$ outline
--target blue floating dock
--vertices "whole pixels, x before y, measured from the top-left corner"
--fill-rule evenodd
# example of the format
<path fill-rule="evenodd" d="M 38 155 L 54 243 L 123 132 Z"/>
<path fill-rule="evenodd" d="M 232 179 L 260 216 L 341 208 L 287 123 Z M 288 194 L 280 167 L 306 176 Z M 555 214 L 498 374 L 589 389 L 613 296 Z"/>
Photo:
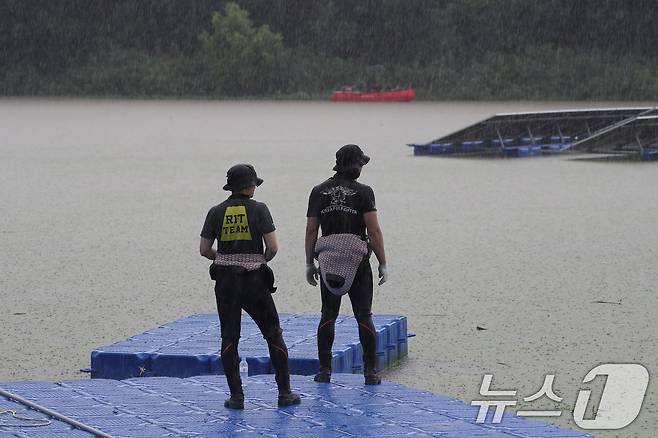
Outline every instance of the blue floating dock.
<path fill-rule="evenodd" d="M 463 153 L 481 152 L 486 150 L 485 140 L 466 140 L 461 143 L 459 151 Z"/>
<path fill-rule="evenodd" d="M 641 160 L 644 161 L 658 161 L 658 149 L 646 149 L 641 152 Z"/>
<path fill-rule="evenodd" d="M 444 155 L 452 153 L 482 155 L 500 154 L 505 157 L 524 157 L 557 154 L 570 150 L 592 153 L 617 155 L 622 154 L 639 157 L 642 161 L 658 161 L 658 107 L 640 107 L 638 108 L 612 108 L 565 110 L 498 114 L 449 134 L 425 143 L 412 143 L 407 145 L 414 148 L 414 155 Z M 455 145 L 450 148 L 443 145 Z"/>
<path fill-rule="evenodd" d="M 527 145 L 532 144 L 532 145 L 537 144 L 543 141 L 544 137 L 539 136 L 535 136 L 531 137 L 529 136 L 525 136 L 521 138 L 521 144 L 523 144 Z"/>
<path fill-rule="evenodd" d="M 484 424 L 476 424 L 478 408 L 459 400 L 409 388 L 402 385 L 386 382 L 378 386 L 363 386 L 363 377 L 352 374 L 334 374 L 330 384 L 315 384 L 310 376 L 292 376 L 292 388 L 302 395 L 302 404 L 285 408 L 276 408 L 277 391 L 273 376 L 260 375 L 245 379 L 245 408 L 242 412 L 225 409 L 222 404 L 229 392 L 223 376 L 202 376 L 191 378 L 138 378 L 121 381 L 100 379 L 70 381 L 58 383 L 40 382 L 22 382 L 0 383 L 0 388 L 116 438 L 151 437 L 290 437 L 371 437 L 396 436 L 453 438 L 457 437 L 518 438 L 566 437 L 583 438 L 590 435 L 519 417 L 507 411 L 500 424 L 492 424 L 493 408 Z M 28 427 L 29 422 L 2 416 L 0 436 L 16 438 L 37 437 L 61 438 L 68 437 L 93 438 L 92 434 L 72 427 L 56 418 L 48 425 Z M 0 397 L 0 409 L 12 410 L 23 417 L 46 418 L 41 412 L 29 409 L 8 398 Z"/>
<path fill-rule="evenodd" d="M 453 143 L 431 143 L 429 146 L 430 150 L 430 154 L 440 155 L 443 154 L 449 154 L 454 153 L 454 147 Z"/>
<path fill-rule="evenodd" d="M 502 155 L 505 157 L 525 157 L 541 155 L 542 153 L 542 147 L 539 145 L 527 145 L 523 146 L 506 146 L 502 148 Z"/>
<path fill-rule="evenodd" d="M 562 152 L 562 151 L 567 149 L 570 147 L 571 143 L 567 142 L 568 143 L 550 143 L 538 145 L 542 148 L 541 149 L 544 154 L 554 154 Z"/>
<path fill-rule="evenodd" d="M 515 139 L 511 138 L 503 138 L 501 143 L 501 139 L 493 139 L 491 142 L 494 147 L 501 147 L 501 144 L 505 146 L 510 146 L 514 144 L 515 143 Z"/>
<path fill-rule="evenodd" d="M 95 349 L 91 354 L 91 374 L 93 378 L 120 379 L 155 376 L 184 377 L 213 374 L 223 374 L 223 367 L 219 355 L 220 341 L 220 326 L 217 314 L 201 314 L 174 321 L 112 345 Z M 316 373 L 319 367 L 317 356 L 317 328 L 320 315 L 303 315 L 281 314 L 280 319 L 285 341 L 288 347 L 291 374 L 308 375 Z M 377 335 L 377 365 L 380 370 L 388 368 L 408 354 L 406 317 L 397 315 L 375 315 L 373 319 Z M 333 354 L 332 370 L 337 373 L 359 373 L 363 372 L 362 349 L 358 336 L 358 326 L 354 317 L 341 315 L 337 318 Z M 249 375 L 268 374 L 273 372 L 266 343 L 256 325 L 249 316 L 243 315 L 241 336 L 238 350 L 241 357 L 245 358 L 249 366 Z"/>
<path fill-rule="evenodd" d="M 455 152 L 454 143 L 428 143 L 426 144 L 414 144 L 413 146 L 415 155 L 446 155 L 451 154 Z"/>

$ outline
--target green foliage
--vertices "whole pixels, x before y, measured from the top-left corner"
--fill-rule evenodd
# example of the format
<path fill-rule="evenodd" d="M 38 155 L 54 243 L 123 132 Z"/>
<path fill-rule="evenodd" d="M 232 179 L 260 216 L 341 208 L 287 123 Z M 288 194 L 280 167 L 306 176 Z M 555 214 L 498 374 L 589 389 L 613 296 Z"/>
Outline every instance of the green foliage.
<path fill-rule="evenodd" d="M 283 72 L 281 76 L 280 89 L 282 94 L 296 94 L 311 96 L 315 96 L 328 93 L 328 90 L 336 89 L 343 85 L 361 83 L 365 82 L 365 65 L 363 64 L 337 58 L 327 58 L 303 49 L 284 51 L 279 61 L 279 71 Z"/>
<path fill-rule="evenodd" d="M 212 32 L 204 32 L 200 35 L 201 55 L 206 62 L 206 66 L 212 71 L 211 77 L 217 91 L 223 94 L 230 95 L 259 94 L 271 92 L 272 86 L 276 79 L 276 71 L 274 67 L 282 50 L 282 36 L 271 31 L 267 25 L 262 25 L 256 29 L 249 18 L 249 13 L 234 3 L 227 3 L 224 9 L 224 14 L 217 12 L 212 13 Z"/>
<path fill-rule="evenodd" d="M 654 100 L 658 94 L 658 55 L 656 51 L 658 10 L 651 0 L 579 0 L 287 0 L 120 0 L 90 2 L 86 0 L 0 0 L 0 95 L 24 95 L 196 96 L 206 98 L 247 97 L 326 98 L 330 91 L 344 85 L 364 85 L 367 64 L 385 64 L 384 86 L 413 84 L 420 99 L 565 99 Z"/>
<path fill-rule="evenodd" d="M 112 47 L 100 57 L 95 58 L 89 63 L 71 73 L 67 93 L 82 95 L 107 95 L 118 96 L 122 95 L 135 96 L 145 95 L 152 96 L 163 96 L 180 93 L 183 89 L 183 83 L 181 79 L 187 65 L 186 59 L 179 56 L 150 56 L 139 50 Z"/>

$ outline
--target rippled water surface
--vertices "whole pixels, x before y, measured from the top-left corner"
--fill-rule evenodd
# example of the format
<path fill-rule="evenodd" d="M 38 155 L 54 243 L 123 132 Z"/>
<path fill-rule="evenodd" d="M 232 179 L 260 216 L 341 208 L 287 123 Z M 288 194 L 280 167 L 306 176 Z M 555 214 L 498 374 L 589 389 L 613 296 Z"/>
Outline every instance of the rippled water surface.
<path fill-rule="evenodd" d="M 430 140 L 498 112 L 601 106 L 596 104 L 506 103 L 456 103 L 368 104 L 150 101 L 24 100 L 0 100 L 0 322 L 2 329 L 0 380 L 79 378 L 92 349 L 192 313 L 214 311 L 214 299 L 206 262 L 198 254 L 198 235 L 207 210 L 226 196 L 221 190 L 227 167 L 237 162 L 252 162 L 265 182 L 255 197 L 268 203 L 277 227 L 281 248 L 273 264 L 280 290 L 274 295 L 280 312 L 320 312 L 319 293 L 304 282 L 303 239 L 307 198 L 311 187 L 331 175 L 335 149 L 346 143 L 359 143 L 372 158 L 360 179 L 374 188 L 389 258 L 390 282 L 375 290 L 374 312 L 406 314 L 411 333 L 409 358 L 384 377 L 409 385 L 470 400 L 476 398 L 483 373 L 494 373 L 494 387 L 519 390 L 519 399 L 537 392 L 547 373 L 556 374 L 554 390 L 563 397 L 561 424 L 567 424 L 584 374 L 602 362 L 640 362 L 657 375 L 658 244 L 658 163 L 602 162 L 567 156 L 518 159 L 478 159 L 414 157 L 405 143 Z M 640 418 L 622 433 L 595 433 L 599 436 L 651 436 L 657 427 L 656 383 L 651 384 Z"/>

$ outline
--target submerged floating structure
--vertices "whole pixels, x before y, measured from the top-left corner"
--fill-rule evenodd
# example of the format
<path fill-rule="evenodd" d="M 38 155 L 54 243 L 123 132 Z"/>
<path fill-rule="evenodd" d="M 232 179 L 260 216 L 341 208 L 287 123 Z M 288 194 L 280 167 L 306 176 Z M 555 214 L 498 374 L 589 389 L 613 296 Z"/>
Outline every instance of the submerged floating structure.
<path fill-rule="evenodd" d="M 59 382 L 20 382 L 0 383 L 0 410 L 15 412 L 14 416 L 4 416 L 0 431 L 2 437 L 20 438 L 33 437 L 113 437 L 117 438 L 172 437 L 320 437 L 385 437 L 394 436 L 454 438 L 458 437 L 519 438 L 567 437 L 584 438 L 592 436 L 580 432 L 521 417 L 509 411 L 504 414 L 500 423 L 492 423 L 494 408 L 490 409 L 484 423 L 477 423 L 478 408 L 460 400 L 413 389 L 386 381 L 376 386 L 364 386 L 362 376 L 350 374 L 333 374 L 331 383 L 318 384 L 309 376 L 292 376 L 291 382 L 293 389 L 302 395 L 302 404 L 278 409 L 276 403 L 277 390 L 273 376 L 252 376 L 244 380 L 245 410 L 224 409 L 223 402 L 229 392 L 224 376 L 202 376 L 190 378 L 138 378 L 120 381 L 115 380 L 93 379 Z M 33 405 L 30 409 L 18 399 Z"/>
<path fill-rule="evenodd" d="M 588 137 L 573 143 L 571 149 L 584 152 L 607 154 L 639 155 L 642 160 L 649 161 L 658 160 L 658 109 L 654 108 L 635 117 L 630 118 L 610 127 L 600 130 Z"/>
<path fill-rule="evenodd" d="M 498 114 L 455 132 L 426 143 L 415 143 L 407 145 L 414 148 L 414 155 L 488 154 L 509 157 L 520 157 L 559 153 L 568 150 L 620 154 L 636 154 L 642 159 L 649 160 L 658 159 L 658 110 L 653 107 L 635 108 L 586 109 Z"/>
<path fill-rule="evenodd" d="M 121 379 L 152 376 L 184 377 L 224 373 L 219 353 L 220 343 L 220 326 L 217 313 L 195 315 L 172 322 L 108 346 L 95 349 L 91 354 L 91 378 Z M 307 375 L 314 374 L 320 369 L 317 354 L 317 329 L 320 315 L 280 314 L 280 321 L 289 353 L 289 365 L 291 374 Z M 377 315 L 373 317 L 377 338 L 377 365 L 380 370 L 388 368 L 408 354 L 407 333 L 407 319 L 402 315 Z M 363 373 L 362 350 L 358 335 L 358 326 L 354 317 L 341 315 L 337 318 L 333 353 L 332 370 L 337 373 Z M 245 358 L 249 366 L 249 375 L 273 373 L 267 345 L 258 328 L 251 318 L 243 317 L 241 335 L 238 351 L 241 357 Z"/>

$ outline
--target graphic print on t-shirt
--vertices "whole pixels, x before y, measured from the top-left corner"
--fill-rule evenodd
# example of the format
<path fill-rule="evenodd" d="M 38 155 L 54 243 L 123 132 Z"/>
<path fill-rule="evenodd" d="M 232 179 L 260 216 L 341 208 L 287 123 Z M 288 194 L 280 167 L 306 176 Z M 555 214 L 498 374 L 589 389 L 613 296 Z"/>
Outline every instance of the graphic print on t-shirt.
<path fill-rule="evenodd" d="M 221 241 L 252 240 L 252 239 L 245 207 L 246 206 L 240 205 L 230 206 L 226 208 L 221 231 Z"/>
<path fill-rule="evenodd" d="M 357 192 L 350 188 L 342 186 L 337 186 L 321 191 L 321 195 L 331 196 L 330 205 L 324 208 L 320 213 L 323 214 L 333 211 L 341 211 L 353 214 L 357 213 L 355 209 L 349 207 L 344 205 L 347 201 L 347 197 L 355 195 Z"/>

